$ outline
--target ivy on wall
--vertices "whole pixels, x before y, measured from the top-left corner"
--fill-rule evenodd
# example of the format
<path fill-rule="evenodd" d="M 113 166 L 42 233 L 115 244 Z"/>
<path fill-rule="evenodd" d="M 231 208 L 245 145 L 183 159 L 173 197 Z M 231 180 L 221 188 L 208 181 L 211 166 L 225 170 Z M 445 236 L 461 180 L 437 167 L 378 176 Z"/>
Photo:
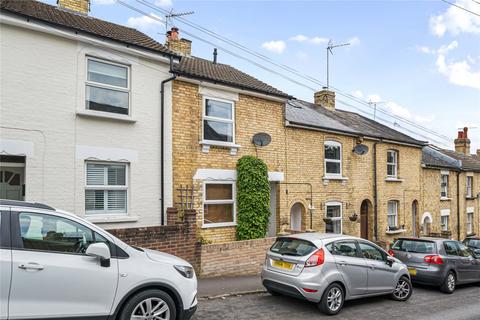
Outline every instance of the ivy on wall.
<path fill-rule="evenodd" d="M 244 156 L 238 160 L 237 165 L 237 223 L 236 234 L 237 240 L 247 240 L 260 238 L 264 238 L 268 229 L 270 213 L 269 207 L 270 203 L 270 187 L 268 177 L 268 170 L 267 166 L 261 159 L 251 156 Z"/>

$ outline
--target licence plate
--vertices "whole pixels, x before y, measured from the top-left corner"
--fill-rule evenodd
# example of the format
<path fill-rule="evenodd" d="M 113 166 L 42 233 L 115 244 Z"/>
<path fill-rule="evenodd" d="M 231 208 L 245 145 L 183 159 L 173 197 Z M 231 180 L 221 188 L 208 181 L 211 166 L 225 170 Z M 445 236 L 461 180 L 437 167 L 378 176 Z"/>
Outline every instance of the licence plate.
<path fill-rule="evenodd" d="M 291 263 L 281 261 L 273 260 L 272 261 L 272 266 L 279 268 L 288 270 L 292 270 L 294 265 Z"/>
<path fill-rule="evenodd" d="M 416 276 L 417 274 L 417 270 L 413 268 L 408 268 L 408 271 L 411 276 Z"/>

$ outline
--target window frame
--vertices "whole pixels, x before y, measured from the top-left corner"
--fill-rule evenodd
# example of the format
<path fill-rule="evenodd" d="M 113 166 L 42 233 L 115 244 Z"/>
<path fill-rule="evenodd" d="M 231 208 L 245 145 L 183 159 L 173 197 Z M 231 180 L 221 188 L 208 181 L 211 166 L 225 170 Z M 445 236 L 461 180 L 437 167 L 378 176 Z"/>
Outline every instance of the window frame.
<path fill-rule="evenodd" d="M 442 215 L 441 218 L 441 231 L 449 231 L 450 223 L 449 219 L 449 215 Z"/>
<path fill-rule="evenodd" d="M 473 198 L 473 176 L 467 176 L 466 179 L 466 197 L 469 198 Z"/>
<path fill-rule="evenodd" d="M 474 212 L 470 211 L 467 211 L 466 224 L 466 230 L 467 234 L 473 234 L 474 230 Z"/>
<path fill-rule="evenodd" d="M 446 199 L 444 198 L 448 198 L 449 192 L 449 174 L 443 173 L 441 173 L 441 177 L 440 192 L 440 197 Z M 446 177 L 446 182 L 445 182 L 444 181 L 444 177 Z M 445 193 L 445 195 L 442 194 Z M 444 186 L 444 182 L 445 184 Z"/>
<path fill-rule="evenodd" d="M 219 145 L 228 146 L 235 145 L 236 141 L 236 137 L 235 133 L 236 129 L 235 121 L 236 123 L 235 110 L 235 101 L 208 96 L 203 95 L 202 98 L 202 105 L 203 103 L 202 110 L 202 142 L 211 145 Z M 210 140 L 205 138 L 205 121 L 215 121 L 219 122 L 232 124 L 232 142 L 224 141 Z M 206 112 L 207 100 L 213 100 L 221 102 L 231 104 L 232 119 L 228 119 L 216 117 L 208 116 L 207 117 Z"/>
<path fill-rule="evenodd" d="M 130 163 L 118 162 L 109 162 L 91 161 L 87 160 L 89 161 L 85 161 L 84 176 L 84 210 L 85 216 L 92 217 L 101 217 L 124 216 L 128 216 L 130 200 L 129 197 L 129 185 L 130 181 L 129 176 L 129 171 Z M 121 165 L 125 166 L 125 186 L 105 185 L 87 185 L 87 170 L 88 164 L 109 165 Z M 126 201 L 125 212 L 108 211 L 108 196 L 105 196 L 106 191 L 110 191 L 121 190 L 126 190 Z M 104 210 L 87 210 L 85 204 L 86 190 L 104 190 Z M 104 177 L 104 179 L 108 179 L 108 172 Z M 108 167 L 106 167 L 108 171 Z"/>
<path fill-rule="evenodd" d="M 387 152 L 387 162 L 386 160 L 387 166 L 387 177 L 390 178 L 394 178 L 394 179 L 398 178 L 398 166 L 399 154 L 398 150 L 392 149 L 388 149 Z M 389 153 L 393 153 L 394 157 L 394 162 L 390 162 L 388 161 L 388 157 Z M 388 171 L 389 166 L 393 166 L 394 170 L 394 174 L 389 176 Z"/>
<path fill-rule="evenodd" d="M 112 114 L 126 116 L 131 116 L 131 65 L 117 62 L 105 59 L 95 57 L 87 55 L 85 61 L 86 61 L 85 66 L 85 110 L 95 112 L 100 112 L 108 114 Z M 128 113 L 124 114 L 107 111 L 97 110 L 91 109 L 87 107 L 87 88 L 88 86 L 115 91 L 124 92 L 128 94 Z M 126 88 L 88 80 L 89 68 L 89 61 L 96 61 L 102 63 L 125 68 L 127 69 L 127 86 Z"/>
<path fill-rule="evenodd" d="M 399 207 L 399 201 L 397 200 L 389 200 L 387 203 L 387 225 L 389 229 L 392 228 L 397 228 L 399 227 L 398 223 Z M 393 216 L 395 217 L 395 226 L 390 226 L 389 221 L 389 217 L 390 217 Z M 395 213 L 393 214 L 390 213 L 390 203 L 395 203 Z"/>
<path fill-rule="evenodd" d="M 325 177 L 333 177 L 337 178 L 343 176 L 343 152 L 342 143 L 339 142 L 334 140 L 326 140 L 324 143 L 323 153 L 324 161 L 324 173 Z M 328 146 L 335 147 L 339 147 L 339 151 L 340 159 L 327 159 L 326 156 L 326 147 Z M 339 173 L 328 173 L 327 170 L 327 162 L 338 163 L 340 164 L 339 169 Z"/>
<path fill-rule="evenodd" d="M 332 224 L 335 221 L 340 221 L 340 232 L 338 233 L 332 233 L 335 234 L 343 234 L 343 206 L 342 202 L 336 201 L 329 201 L 325 202 L 325 218 L 328 218 L 332 220 Z M 340 208 L 340 217 L 328 217 L 327 213 L 328 211 L 328 207 L 332 206 L 330 207 L 339 206 Z M 327 224 L 328 223 L 325 223 L 325 229 Z M 327 234 L 326 230 L 325 231 Z"/>
<path fill-rule="evenodd" d="M 237 226 L 236 197 L 236 181 L 214 180 L 216 181 L 204 181 L 203 184 L 202 209 L 202 228 L 228 227 Z M 233 210 L 233 222 L 227 222 L 213 223 L 205 222 L 205 204 L 232 204 Z M 208 184 L 228 184 L 232 186 L 232 200 L 206 200 L 206 190 Z"/>

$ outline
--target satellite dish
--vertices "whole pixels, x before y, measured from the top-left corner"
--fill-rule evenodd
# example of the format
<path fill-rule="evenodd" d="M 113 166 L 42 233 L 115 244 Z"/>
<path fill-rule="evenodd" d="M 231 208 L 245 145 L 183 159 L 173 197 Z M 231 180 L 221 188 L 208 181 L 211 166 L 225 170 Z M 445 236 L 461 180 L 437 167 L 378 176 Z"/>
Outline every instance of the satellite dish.
<path fill-rule="evenodd" d="M 354 147 L 353 152 L 359 155 L 364 155 L 369 152 L 368 151 L 369 149 L 367 145 L 362 144 L 358 144 Z"/>
<path fill-rule="evenodd" d="M 253 136 L 252 141 L 256 146 L 261 146 L 261 147 L 269 145 L 272 139 L 270 135 L 266 133 L 258 133 Z"/>

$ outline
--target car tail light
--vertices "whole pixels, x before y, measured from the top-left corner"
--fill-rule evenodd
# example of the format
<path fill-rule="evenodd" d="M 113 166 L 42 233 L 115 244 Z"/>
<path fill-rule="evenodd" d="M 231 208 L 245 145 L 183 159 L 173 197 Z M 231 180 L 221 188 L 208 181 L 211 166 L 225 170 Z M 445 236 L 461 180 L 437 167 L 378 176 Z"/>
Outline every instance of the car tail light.
<path fill-rule="evenodd" d="M 323 248 L 322 248 L 313 253 L 308 259 L 305 264 L 305 267 L 311 267 L 318 266 L 323 264 L 325 260 L 325 256 Z"/>
<path fill-rule="evenodd" d="M 424 261 L 429 264 L 435 264 L 439 265 L 443 264 L 443 260 L 441 256 L 437 255 L 428 255 L 424 257 Z"/>
<path fill-rule="evenodd" d="M 303 288 L 304 291 L 308 293 L 315 293 L 319 291 L 315 289 Z"/>
<path fill-rule="evenodd" d="M 394 257 L 394 251 L 391 249 L 389 249 L 388 252 L 389 255 L 393 257 Z"/>

